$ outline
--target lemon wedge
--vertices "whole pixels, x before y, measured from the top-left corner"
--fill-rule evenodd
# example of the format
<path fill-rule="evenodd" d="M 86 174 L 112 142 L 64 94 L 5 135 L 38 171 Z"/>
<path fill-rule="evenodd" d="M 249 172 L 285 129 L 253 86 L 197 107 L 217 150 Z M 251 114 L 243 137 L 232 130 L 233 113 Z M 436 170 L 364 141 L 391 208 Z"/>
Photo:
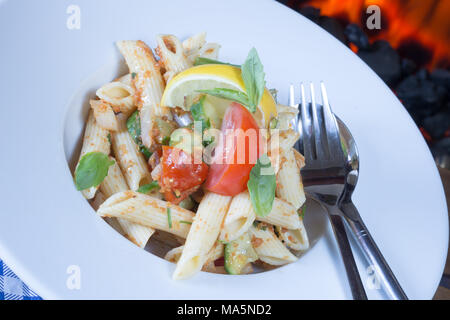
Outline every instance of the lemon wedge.
<path fill-rule="evenodd" d="M 197 90 L 207 90 L 217 88 L 226 88 L 245 92 L 245 86 L 241 76 L 241 69 L 233 66 L 214 64 L 208 64 L 206 65 L 201 65 L 190 68 L 176 75 L 166 86 L 161 102 L 161 106 L 176 107 L 174 106 L 185 107 L 184 100 L 186 96 L 196 93 Z M 257 121 L 268 126 L 271 119 L 277 115 L 276 104 L 272 96 L 269 91 L 265 89 L 259 106 L 257 111 L 254 115 Z"/>

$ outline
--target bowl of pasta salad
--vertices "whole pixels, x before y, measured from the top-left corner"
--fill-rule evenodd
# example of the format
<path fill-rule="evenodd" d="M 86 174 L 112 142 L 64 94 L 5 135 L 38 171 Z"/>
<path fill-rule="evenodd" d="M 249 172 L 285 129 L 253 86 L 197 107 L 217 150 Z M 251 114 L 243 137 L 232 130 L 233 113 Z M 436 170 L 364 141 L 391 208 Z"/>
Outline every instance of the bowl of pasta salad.
<path fill-rule="evenodd" d="M 90 108 L 86 122 L 80 153 L 73 172 L 75 186 L 91 204 L 99 216 L 132 243 L 176 264 L 172 277 L 178 280 L 189 278 L 200 271 L 236 275 L 259 272 L 296 261 L 309 247 L 308 233 L 303 222 L 306 199 L 299 170 L 304 166 L 304 158 L 293 146 L 299 136 L 293 125 L 299 109 L 277 103 L 276 89 L 266 89 L 264 68 L 256 49 L 251 48 L 244 62 L 238 65 L 218 60 L 219 44 L 206 41 L 206 32 L 201 32 L 181 41 L 174 35 L 158 35 L 154 50 L 141 40 L 120 40 L 116 45 L 126 64 L 126 73 L 97 88 L 94 98 L 89 101 Z"/>

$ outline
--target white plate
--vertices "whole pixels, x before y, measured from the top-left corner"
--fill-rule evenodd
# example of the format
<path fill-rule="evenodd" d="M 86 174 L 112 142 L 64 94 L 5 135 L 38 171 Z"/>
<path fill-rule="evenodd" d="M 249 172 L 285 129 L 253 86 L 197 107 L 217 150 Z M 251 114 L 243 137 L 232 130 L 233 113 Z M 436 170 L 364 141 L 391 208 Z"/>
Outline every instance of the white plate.
<path fill-rule="evenodd" d="M 345 275 L 329 225 L 312 250 L 296 263 L 262 274 L 243 276 L 230 276 L 202 273 L 187 281 L 174 282 L 170 277 L 174 266 L 130 244 L 97 217 L 89 205 L 74 188 L 65 155 L 81 132 L 78 127 L 82 120 L 80 96 L 74 95 L 84 88 L 91 90 L 107 78 L 118 56 L 113 42 L 120 39 L 141 39 L 154 46 L 157 33 L 173 33 L 182 38 L 203 30 L 208 31 L 208 40 L 222 43 L 221 59 L 236 63 L 242 62 L 251 46 L 256 46 L 264 64 L 268 86 L 280 89 L 280 98 L 286 101 L 288 84 L 303 81 L 325 81 L 334 110 L 348 126 L 356 138 L 361 153 L 361 173 L 354 200 L 377 243 L 410 298 L 431 298 L 437 288 L 443 269 L 448 243 L 448 225 L 446 204 L 440 179 L 427 146 L 410 117 L 395 96 L 373 72 L 341 43 L 302 16 L 273 1 L 135 1 L 73 1 L 81 8 L 81 30 L 66 29 L 68 1 L 29 1 L 25 4 L 14 1 L 0 1 L 1 79 L 2 114 L 0 127 L 1 167 L 0 256 L 24 281 L 45 298 L 149 298 L 168 299 L 201 298 L 216 299 L 241 298 L 260 299 L 351 298 Z M 81 269 L 81 290 L 69 290 L 67 268 L 73 264 Z M 356 254 L 364 282 L 369 285 L 370 277 L 361 256 Z M 370 298 L 384 298 L 382 291 L 366 287 Z M 307 214 L 322 221 L 319 212 L 312 209 Z M 80 110 L 69 109 L 78 102 Z"/>

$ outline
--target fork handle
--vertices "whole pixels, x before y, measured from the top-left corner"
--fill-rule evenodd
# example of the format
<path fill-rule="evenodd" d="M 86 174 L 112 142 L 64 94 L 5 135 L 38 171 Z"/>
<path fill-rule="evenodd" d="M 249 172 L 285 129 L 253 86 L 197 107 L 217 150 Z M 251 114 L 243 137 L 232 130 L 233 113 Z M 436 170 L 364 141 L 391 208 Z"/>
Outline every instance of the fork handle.
<path fill-rule="evenodd" d="M 357 209 L 351 201 L 341 203 L 340 208 L 351 232 L 371 265 L 374 267 L 375 271 L 379 276 L 381 281 L 384 285 L 387 292 L 392 299 L 397 300 L 409 300 L 392 271 L 384 258 L 361 218 Z"/>
<path fill-rule="evenodd" d="M 352 295 L 354 300 L 367 300 L 367 296 L 358 271 L 351 248 L 346 232 L 344 224 L 341 216 L 336 214 L 331 214 L 329 215 L 331 223 L 338 245 L 344 264 Z"/>

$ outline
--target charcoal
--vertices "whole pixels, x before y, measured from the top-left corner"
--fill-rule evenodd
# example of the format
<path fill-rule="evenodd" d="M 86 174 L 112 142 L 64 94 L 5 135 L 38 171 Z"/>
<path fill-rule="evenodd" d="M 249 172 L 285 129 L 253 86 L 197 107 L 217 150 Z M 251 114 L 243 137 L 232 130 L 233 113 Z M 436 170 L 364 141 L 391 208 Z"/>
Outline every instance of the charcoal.
<path fill-rule="evenodd" d="M 309 19 L 314 22 L 317 23 L 319 22 L 320 13 L 320 9 L 314 7 L 308 6 L 301 8 L 298 10 L 297 11 L 301 14 Z"/>
<path fill-rule="evenodd" d="M 437 139 L 441 138 L 450 127 L 450 110 L 444 110 L 446 111 L 439 112 L 434 115 L 425 118 L 422 125 L 425 130 L 430 134 L 433 139 Z"/>
<path fill-rule="evenodd" d="M 345 29 L 344 32 L 347 37 L 348 41 L 352 43 L 358 47 L 360 49 L 368 49 L 370 44 L 369 45 L 369 41 L 368 37 L 358 25 L 351 23 L 353 24 L 348 24 Z"/>
<path fill-rule="evenodd" d="M 450 71 L 443 69 L 436 69 L 430 74 L 430 78 L 432 82 L 436 84 L 445 87 L 449 92 L 450 88 Z"/>
<path fill-rule="evenodd" d="M 414 119 L 416 119 L 430 116 L 434 114 L 444 107 L 447 100 L 447 90 L 444 88 L 435 84 L 427 78 L 426 71 L 419 71 L 417 74 L 409 76 L 400 82 L 396 89 L 396 94 L 408 111 L 410 112 Z"/>
<path fill-rule="evenodd" d="M 416 72 L 417 68 L 416 64 L 412 60 L 405 58 L 401 60 L 402 77 L 406 77 Z"/>
<path fill-rule="evenodd" d="M 378 40 L 371 45 L 368 50 L 358 50 L 358 56 L 370 66 L 380 77 L 384 82 L 390 86 L 394 86 L 399 80 L 401 76 L 401 67 L 400 58 L 396 51 L 392 47 L 387 41 L 382 40 Z"/>
<path fill-rule="evenodd" d="M 407 39 L 402 41 L 397 50 L 400 56 L 407 58 L 414 61 L 418 67 L 424 67 L 431 61 L 432 57 L 432 52 L 421 44 L 415 39 Z"/>
<path fill-rule="evenodd" d="M 325 16 L 321 16 L 319 19 L 318 24 L 323 28 L 334 36 L 343 43 L 346 44 L 346 38 L 342 24 L 340 23 L 338 19 L 332 18 Z"/>
<path fill-rule="evenodd" d="M 443 156 L 447 156 L 450 155 L 450 137 L 446 137 L 433 144 L 431 147 L 431 151 L 433 155 L 435 158 Z"/>

